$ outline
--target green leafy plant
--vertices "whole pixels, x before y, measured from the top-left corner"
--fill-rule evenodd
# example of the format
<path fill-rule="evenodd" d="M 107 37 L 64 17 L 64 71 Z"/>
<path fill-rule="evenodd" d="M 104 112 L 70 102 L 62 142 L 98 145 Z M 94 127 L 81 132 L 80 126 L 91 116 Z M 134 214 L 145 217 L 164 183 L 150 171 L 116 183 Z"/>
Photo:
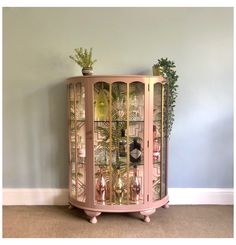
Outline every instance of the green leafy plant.
<path fill-rule="evenodd" d="M 167 122 L 168 127 L 168 137 L 170 136 L 174 120 L 174 112 L 176 100 L 178 94 L 177 92 L 178 84 L 177 86 L 177 81 L 179 77 L 176 73 L 175 68 L 176 68 L 175 63 L 167 58 L 161 58 L 160 60 L 159 58 L 157 63 L 153 65 L 153 75 L 161 75 L 165 78 L 167 79 L 168 101 L 168 109 L 167 107 L 168 119 L 167 117 L 168 123 Z"/>
<path fill-rule="evenodd" d="M 68 57 L 70 58 L 74 61 L 80 66 L 83 68 L 93 68 L 93 64 L 98 60 L 92 60 L 92 49 L 91 47 L 89 51 L 86 49 L 80 48 L 76 48 L 75 50 L 75 54 L 73 57 L 72 55 Z"/>

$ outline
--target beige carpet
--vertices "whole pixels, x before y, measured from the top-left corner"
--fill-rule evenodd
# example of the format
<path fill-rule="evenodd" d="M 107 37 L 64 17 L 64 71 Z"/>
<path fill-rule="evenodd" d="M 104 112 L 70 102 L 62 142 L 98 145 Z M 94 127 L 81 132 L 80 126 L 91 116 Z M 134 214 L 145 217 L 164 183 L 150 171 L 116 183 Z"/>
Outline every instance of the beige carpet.
<path fill-rule="evenodd" d="M 88 218 L 81 209 L 74 209 L 70 210 L 67 206 L 3 206 L 3 238 L 70 238 L 74 237 L 79 238 L 97 238 L 101 237 L 106 238 L 120 238 L 124 237 L 129 238 L 187 238 L 219 238 L 217 237 L 228 238 L 233 237 L 233 206 L 218 206 L 208 205 L 194 206 L 189 205 L 187 206 L 172 206 L 168 209 L 159 208 L 155 214 L 151 215 L 151 223 L 146 223 L 142 221 L 142 216 L 138 213 L 123 213 L 119 214 L 103 213 L 99 216 L 97 224 L 92 224 L 88 222 Z"/>

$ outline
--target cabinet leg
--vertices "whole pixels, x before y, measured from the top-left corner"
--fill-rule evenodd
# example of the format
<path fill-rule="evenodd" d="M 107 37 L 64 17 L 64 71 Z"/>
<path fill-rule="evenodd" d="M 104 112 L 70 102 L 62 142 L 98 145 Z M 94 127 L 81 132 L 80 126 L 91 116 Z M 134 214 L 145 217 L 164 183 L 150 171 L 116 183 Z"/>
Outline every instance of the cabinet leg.
<path fill-rule="evenodd" d="M 68 207 L 68 209 L 74 209 L 74 205 L 73 207 L 69 202 Z"/>
<path fill-rule="evenodd" d="M 147 223 L 151 222 L 150 221 L 150 217 L 148 216 L 144 216 L 144 221 Z"/>
<path fill-rule="evenodd" d="M 101 212 L 92 211 L 86 210 L 83 211 L 90 217 L 90 221 L 92 224 L 96 224 L 97 222 L 97 218 L 95 218 L 101 214 Z"/>
<path fill-rule="evenodd" d="M 141 211 L 140 214 L 144 216 L 144 221 L 148 223 L 150 222 L 150 217 L 149 216 L 154 213 L 155 213 L 156 209 L 147 209 L 149 210 Z"/>
<path fill-rule="evenodd" d="M 163 206 L 162 207 L 166 209 L 169 208 L 169 203 L 167 203 Z"/>

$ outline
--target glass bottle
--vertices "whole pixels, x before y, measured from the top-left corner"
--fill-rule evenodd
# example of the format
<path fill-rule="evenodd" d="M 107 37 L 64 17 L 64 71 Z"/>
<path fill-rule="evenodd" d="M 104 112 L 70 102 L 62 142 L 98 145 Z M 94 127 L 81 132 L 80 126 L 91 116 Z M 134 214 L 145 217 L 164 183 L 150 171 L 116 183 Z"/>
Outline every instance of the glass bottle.
<path fill-rule="evenodd" d="M 130 197 L 131 201 L 136 202 L 134 203 L 138 203 L 138 202 L 140 198 L 141 185 L 138 178 L 137 173 L 137 165 L 135 164 L 133 168 L 133 176 L 130 183 Z"/>
<path fill-rule="evenodd" d="M 133 141 L 130 145 L 130 161 L 133 163 L 137 163 L 141 162 L 141 158 L 142 154 L 141 149 L 141 145 L 142 144 L 138 143 L 136 136 L 133 140 Z"/>
<path fill-rule="evenodd" d="M 121 175 L 120 172 L 120 168 L 118 165 L 117 169 L 117 173 L 116 178 L 113 189 L 114 189 L 115 198 L 115 202 L 119 204 L 121 204 L 124 196 L 124 183 L 120 175 Z"/>
<path fill-rule="evenodd" d="M 159 161 L 160 161 L 160 146 L 158 134 L 157 129 L 155 125 L 153 125 L 153 160 L 154 162 Z"/>
<path fill-rule="evenodd" d="M 119 156 L 122 157 L 126 157 L 126 145 L 127 143 L 125 134 L 125 130 L 123 128 L 121 131 L 121 138 L 119 142 Z"/>
<path fill-rule="evenodd" d="M 104 121 L 107 120 L 108 116 L 109 105 L 108 101 L 108 97 L 105 92 L 102 83 L 102 88 L 100 89 L 98 94 L 96 98 L 95 113 L 96 117 L 95 115 L 96 120 L 100 121 Z"/>
<path fill-rule="evenodd" d="M 105 178 L 103 174 L 103 171 L 100 167 L 100 171 L 99 176 L 97 180 L 96 187 L 96 200 L 99 202 L 103 202 L 101 203 L 105 204 L 106 196 L 107 189 L 106 182 Z"/>
<path fill-rule="evenodd" d="M 124 98 L 121 98 L 119 96 L 116 102 L 117 116 L 118 121 L 119 120 L 123 120 L 124 118 L 125 112 L 124 110 L 125 106 L 124 102 Z"/>

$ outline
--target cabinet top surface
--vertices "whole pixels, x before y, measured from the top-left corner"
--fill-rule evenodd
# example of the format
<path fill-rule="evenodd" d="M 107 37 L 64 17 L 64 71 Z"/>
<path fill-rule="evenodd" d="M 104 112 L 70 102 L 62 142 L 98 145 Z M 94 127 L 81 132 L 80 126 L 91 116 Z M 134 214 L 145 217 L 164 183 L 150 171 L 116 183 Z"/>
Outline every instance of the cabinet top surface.
<path fill-rule="evenodd" d="M 70 82 L 82 79 L 84 80 L 88 80 L 107 79 L 113 79 L 111 80 L 118 79 L 149 79 L 151 78 L 156 79 L 161 81 L 165 80 L 162 76 L 158 76 L 144 75 L 90 75 L 88 76 L 76 76 L 70 77 L 65 80 L 68 82 Z"/>

